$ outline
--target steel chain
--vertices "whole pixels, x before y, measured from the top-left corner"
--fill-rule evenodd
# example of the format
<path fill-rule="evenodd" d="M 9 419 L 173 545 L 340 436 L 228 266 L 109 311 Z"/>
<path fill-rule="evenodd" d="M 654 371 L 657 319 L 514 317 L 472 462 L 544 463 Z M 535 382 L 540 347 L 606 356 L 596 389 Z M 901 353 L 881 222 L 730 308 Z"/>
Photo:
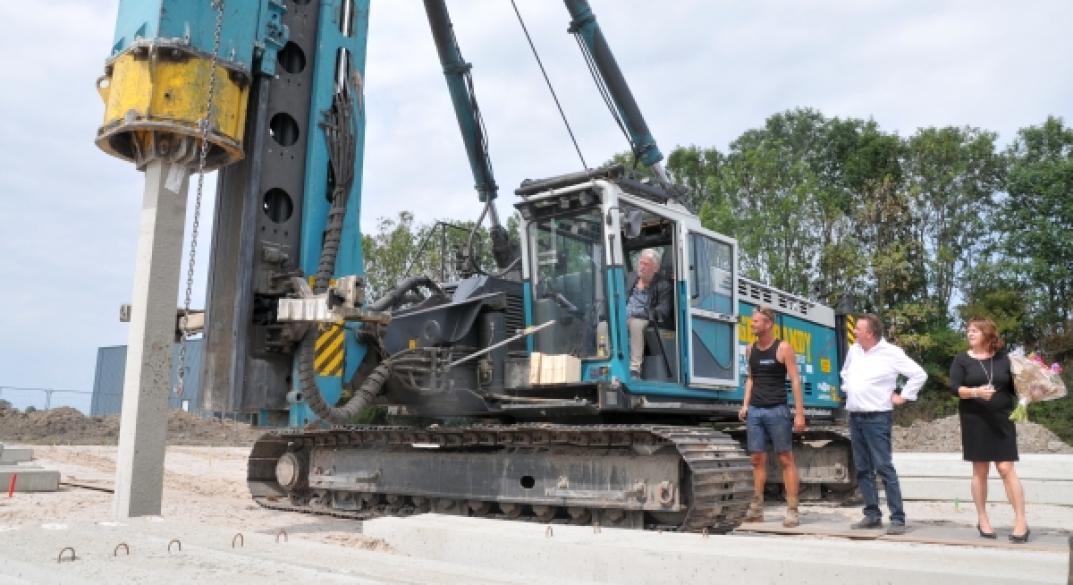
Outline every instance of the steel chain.
<path fill-rule="evenodd" d="M 185 288 L 183 313 L 184 317 L 182 325 L 177 376 L 176 396 L 182 397 L 184 391 L 189 320 L 192 295 L 201 208 L 203 197 L 204 177 L 209 147 L 208 137 L 214 108 L 218 61 L 222 32 L 224 0 L 209 0 L 216 13 L 215 26 L 211 59 L 209 85 L 207 92 L 205 112 L 204 118 L 200 122 L 200 146 L 197 172 L 198 176 Z"/>

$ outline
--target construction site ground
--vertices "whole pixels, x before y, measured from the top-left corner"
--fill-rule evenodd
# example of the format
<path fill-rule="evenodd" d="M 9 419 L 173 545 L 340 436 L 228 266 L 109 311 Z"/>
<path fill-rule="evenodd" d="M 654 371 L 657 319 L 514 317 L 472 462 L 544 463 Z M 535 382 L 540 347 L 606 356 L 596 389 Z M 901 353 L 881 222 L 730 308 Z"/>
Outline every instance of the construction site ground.
<path fill-rule="evenodd" d="M 1053 448 L 1023 458 L 1032 539 L 1025 546 L 1006 541 L 1014 518 L 1000 488 L 992 487 L 990 512 L 1000 538 L 990 541 L 977 536 L 972 503 L 955 494 L 968 491 L 968 467 L 957 454 L 899 452 L 897 462 L 905 482 L 910 531 L 904 536 L 887 536 L 881 531 L 852 531 L 847 526 L 861 515 L 859 506 L 804 505 L 799 529 L 782 529 L 780 503 L 768 504 L 765 523 L 746 524 L 730 535 L 679 534 L 431 515 L 379 519 L 363 522 L 265 510 L 251 502 L 245 484 L 245 459 L 255 430 L 231 423 L 188 421 L 188 426 L 225 424 L 233 446 L 170 445 L 167 452 L 163 515 L 116 522 L 111 511 L 116 447 L 109 445 L 50 445 L 47 439 L 33 441 L 35 464 L 61 472 L 61 486 L 58 492 L 0 494 L 0 583 L 262 583 L 266 580 L 325 583 L 579 583 L 847 583 L 1068 583 L 1073 505 L 1036 502 L 1033 494 L 1052 494 L 1042 498 L 1062 502 L 1073 485 L 1073 457 Z M 0 419 L 0 440 L 12 444 Z M 937 487 L 927 482 L 937 478 L 949 482 Z M 207 435 L 185 429 L 200 442 Z"/>

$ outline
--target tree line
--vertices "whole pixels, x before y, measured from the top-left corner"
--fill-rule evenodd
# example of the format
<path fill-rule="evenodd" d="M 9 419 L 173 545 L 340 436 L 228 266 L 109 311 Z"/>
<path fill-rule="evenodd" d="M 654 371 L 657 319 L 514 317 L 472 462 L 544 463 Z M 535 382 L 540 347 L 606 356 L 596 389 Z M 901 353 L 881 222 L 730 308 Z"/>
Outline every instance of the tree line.
<path fill-rule="evenodd" d="M 829 118 L 814 109 L 796 109 L 769 116 L 762 128 L 749 130 L 728 145 L 727 151 L 693 146 L 674 149 L 666 163 L 672 178 L 690 188 L 691 202 L 706 227 L 739 239 L 742 274 L 790 292 L 836 306 L 845 299 L 857 311 L 877 312 L 888 326 L 888 336 L 921 361 L 930 375 L 921 403 L 903 413 L 903 418 L 943 416 L 956 410 L 957 399 L 947 392 L 949 365 L 956 353 L 967 348 L 962 323 L 973 315 L 993 318 L 1007 344 L 1040 353 L 1047 361 L 1073 366 L 1073 130 L 1056 116 L 1022 130 L 1002 149 L 994 132 L 972 127 L 929 127 L 906 137 L 883 131 L 874 120 Z M 1073 441 L 1073 402 L 1061 400 L 1032 407 L 1033 418 Z"/>
<path fill-rule="evenodd" d="M 749 130 L 730 143 L 725 152 L 713 147 L 677 147 L 668 157 L 666 167 L 673 180 L 689 189 L 687 201 L 708 228 L 738 239 L 742 275 L 830 305 L 877 313 L 888 326 L 888 337 L 920 361 L 930 376 L 920 401 L 900 414 L 901 421 L 946 415 L 956 410 L 957 399 L 947 390 L 949 365 L 956 353 L 966 348 L 962 324 L 970 316 L 992 317 L 1007 344 L 1073 368 L 1073 131 L 1057 116 L 1020 130 L 1008 145 L 1000 147 L 995 132 L 973 127 L 928 127 L 906 137 L 883 131 L 875 120 L 830 117 L 804 107 L 769 116 L 762 127 Z M 401 275 L 400 265 L 414 263 L 411 272 L 439 275 L 449 263 L 442 249 L 459 249 L 473 223 L 449 231 L 440 224 L 418 225 L 406 211 L 396 219 L 381 220 L 377 233 L 364 236 L 367 275 L 373 288 L 392 285 Z M 1068 441 L 1073 441 L 1073 401 L 1066 399 L 1032 406 L 1031 418 L 1046 425 Z M 431 233 L 440 241 L 437 250 L 417 253 L 418 242 Z M 614 160 L 627 163 L 629 155 L 617 155 Z"/>

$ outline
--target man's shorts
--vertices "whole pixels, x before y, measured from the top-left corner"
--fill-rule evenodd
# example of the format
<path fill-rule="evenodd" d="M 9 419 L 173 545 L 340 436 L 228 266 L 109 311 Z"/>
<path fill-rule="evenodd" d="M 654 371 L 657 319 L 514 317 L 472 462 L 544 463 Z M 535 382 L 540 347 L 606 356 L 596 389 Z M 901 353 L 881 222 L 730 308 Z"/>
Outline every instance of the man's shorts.
<path fill-rule="evenodd" d="M 788 404 L 769 407 L 762 407 L 750 406 L 747 412 L 746 424 L 747 428 L 747 448 L 750 453 L 759 453 L 772 450 L 776 453 L 788 452 L 792 450 L 793 416 Z"/>

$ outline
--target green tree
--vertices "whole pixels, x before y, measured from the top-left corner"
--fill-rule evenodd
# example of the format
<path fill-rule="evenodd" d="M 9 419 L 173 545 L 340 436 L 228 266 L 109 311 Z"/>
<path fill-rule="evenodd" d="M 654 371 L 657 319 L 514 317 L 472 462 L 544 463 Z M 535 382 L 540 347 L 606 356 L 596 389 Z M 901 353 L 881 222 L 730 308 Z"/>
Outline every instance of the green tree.
<path fill-rule="evenodd" d="M 1017 275 L 1016 267 L 1000 256 L 992 256 L 985 259 L 963 273 L 961 290 L 965 301 L 957 307 L 957 313 L 963 323 L 974 317 L 984 317 L 992 319 L 996 324 L 1000 335 L 1007 344 L 1014 346 L 1024 346 L 1033 336 L 1029 307 Z"/>
<path fill-rule="evenodd" d="M 709 227 L 736 237 L 739 242 L 742 273 L 792 293 L 809 295 L 814 265 L 823 241 L 817 236 L 815 210 L 810 204 L 813 192 L 820 187 L 818 148 L 824 138 L 825 118 L 815 110 L 801 109 L 773 115 L 766 120 L 764 128 L 748 131 L 732 143 L 723 164 L 717 168 L 717 180 L 705 183 L 711 193 L 702 209 L 701 217 Z"/>
<path fill-rule="evenodd" d="M 1002 158 L 995 150 L 995 134 L 974 128 L 946 128 L 923 128 L 907 141 L 905 167 L 910 198 L 917 221 L 917 239 L 922 242 L 926 256 L 928 291 L 937 306 L 947 309 L 957 286 L 957 276 L 965 272 L 990 242 L 987 229 L 994 204 L 993 197 L 1000 187 L 1005 166 Z"/>
<path fill-rule="evenodd" d="M 367 294 L 370 299 L 378 299 L 405 278 L 424 275 L 440 282 L 455 280 L 469 269 L 462 260 L 475 222 L 458 222 L 436 221 L 426 224 L 417 223 L 413 212 L 401 211 L 396 218 L 379 218 L 377 232 L 363 235 L 363 248 Z M 480 227 L 472 239 L 479 270 L 489 271 L 494 267 L 486 228 Z M 514 219 L 513 233 L 517 234 L 517 219 Z"/>
<path fill-rule="evenodd" d="M 1015 267 L 1032 316 L 1033 331 L 1028 343 L 1054 340 L 1058 346 L 1044 350 L 1061 358 L 1068 356 L 1071 348 L 1061 340 L 1068 339 L 1073 317 L 1073 129 L 1067 128 L 1060 118 L 1050 117 L 1041 125 L 1022 129 L 1008 150 L 1009 167 L 1006 191 L 1008 195 L 1002 205 L 1002 223 L 1005 233 L 1003 248 L 1006 258 Z"/>
<path fill-rule="evenodd" d="M 869 288 L 872 251 L 865 246 L 861 222 L 867 219 L 865 207 L 874 196 L 896 186 L 901 175 L 898 161 L 900 146 L 896 137 L 884 135 L 873 120 L 833 118 L 825 123 L 822 156 L 816 160 L 816 171 L 820 178 L 812 203 L 821 237 L 821 246 L 814 289 L 823 292 L 822 300 L 835 305 L 845 294 L 863 291 Z"/>
<path fill-rule="evenodd" d="M 414 247 L 414 214 L 409 211 L 401 211 L 396 218 L 379 218 L 376 233 L 363 235 L 363 250 L 367 296 L 371 299 L 377 299 L 397 284 L 402 279 Z"/>
<path fill-rule="evenodd" d="M 726 202 L 713 196 L 719 192 L 712 189 L 713 183 L 719 175 L 726 158 L 717 149 L 690 146 L 675 148 L 667 158 L 666 169 L 672 181 L 676 184 L 686 187 L 687 191 L 684 202 L 690 209 L 699 210 L 703 204 L 722 205 Z"/>

